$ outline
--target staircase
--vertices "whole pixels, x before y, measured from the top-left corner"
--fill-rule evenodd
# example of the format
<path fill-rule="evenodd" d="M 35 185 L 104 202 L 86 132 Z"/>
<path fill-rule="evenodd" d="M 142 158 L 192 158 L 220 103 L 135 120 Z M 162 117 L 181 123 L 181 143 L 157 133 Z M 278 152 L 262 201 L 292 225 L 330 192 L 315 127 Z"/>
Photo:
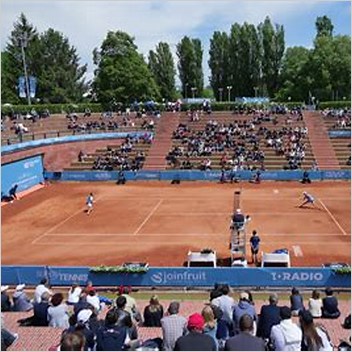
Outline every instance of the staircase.
<path fill-rule="evenodd" d="M 143 167 L 143 170 L 165 170 L 167 163 L 165 158 L 171 147 L 172 143 L 172 133 L 177 127 L 179 123 L 180 119 L 179 113 L 168 113 L 162 115 L 156 129 L 153 142 Z"/>
<path fill-rule="evenodd" d="M 304 118 L 305 124 L 308 128 L 308 137 L 318 166 L 320 170 L 336 170 L 340 169 L 340 166 L 334 150 L 330 141 L 327 128 L 325 126 L 324 121 L 320 114 L 316 112 L 306 112 L 303 114 Z"/>

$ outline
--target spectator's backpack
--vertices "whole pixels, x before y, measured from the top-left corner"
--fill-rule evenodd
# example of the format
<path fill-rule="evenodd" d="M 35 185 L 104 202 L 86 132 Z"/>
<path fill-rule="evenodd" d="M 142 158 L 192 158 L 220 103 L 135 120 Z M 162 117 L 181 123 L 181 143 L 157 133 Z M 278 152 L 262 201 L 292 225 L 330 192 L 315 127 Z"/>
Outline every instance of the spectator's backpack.
<path fill-rule="evenodd" d="M 352 314 L 348 315 L 345 319 L 343 324 L 343 328 L 347 329 L 351 329 L 351 315 Z"/>

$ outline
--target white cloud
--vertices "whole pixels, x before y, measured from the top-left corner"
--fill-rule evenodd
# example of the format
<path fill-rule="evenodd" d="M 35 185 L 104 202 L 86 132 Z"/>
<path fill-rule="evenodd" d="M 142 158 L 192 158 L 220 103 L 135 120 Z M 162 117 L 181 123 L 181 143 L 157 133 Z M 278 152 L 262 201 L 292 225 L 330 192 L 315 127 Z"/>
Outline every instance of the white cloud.
<path fill-rule="evenodd" d="M 247 22 L 257 24 L 262 21 L 268 15 L 276 22 L 284 24 L 291 19 L 299 19 L 300 15 L 312 9 L 319 2 L 315 1 L 193 1 L 169 1 L 165 0 L 151 1 L 75 1 L 53 0 L 49 1 L 29 0 L 3 0 L 1 4 L 1 44 L 3 48 L 10 33 L 14 22 L 22 11 L 37 28 L 41 32 L 51 27 L 64 33 L 77 49 L 83 63 L 88 63 L 89 76 L 92 76 L 93 69 L 92 56 L 93 49 L 99 46 L 109 30 L 123 30 L 134 36 L 139 49 L 146 57 L 150 49 L 154 49 L 156 44 L 160 41 L 171 42 L 173 51 L 175 51 L 175 44 L 185 35 L 199 34 L 204 26 L 216 30 L 229 31 L 230 25 L 235 22 Z M 207 60 L 209 44 L 209 35 L 203 41 L 205 64 Z M 205 76 L 210 75 L 206 64 L 205 67 Z"/>

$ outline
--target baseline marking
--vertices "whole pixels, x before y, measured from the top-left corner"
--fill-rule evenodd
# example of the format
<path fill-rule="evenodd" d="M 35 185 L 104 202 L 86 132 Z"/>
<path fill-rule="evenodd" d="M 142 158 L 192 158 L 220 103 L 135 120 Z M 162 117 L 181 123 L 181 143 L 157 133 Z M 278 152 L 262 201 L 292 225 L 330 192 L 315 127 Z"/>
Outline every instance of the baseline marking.
<path fill-rule="evenodd" d="M 346 236 L 347 234 L 333 215 L 323 202 L 322 200 L 318 198 L 318 199 L 320 203 L 326 211 L 333 221 L 343 234 L 344 235 Z"/>
<path fill-rule="evenodd" d="M 153 208 L 149 214 L 141 224 L 136 230 L 133 234 L 133 235 L 137 235 L 138 233 L 141 229 L 151 217 L 155 212 L 163 201 L 163 199 L 160 199 L 156 206 Z"/>
<path fill-rule="evenodd" d="M 292 246 L 294 254 L 297 257 L 303 257 L 303 253 L 300 246 L 298 245 L 294 245 Z"/>

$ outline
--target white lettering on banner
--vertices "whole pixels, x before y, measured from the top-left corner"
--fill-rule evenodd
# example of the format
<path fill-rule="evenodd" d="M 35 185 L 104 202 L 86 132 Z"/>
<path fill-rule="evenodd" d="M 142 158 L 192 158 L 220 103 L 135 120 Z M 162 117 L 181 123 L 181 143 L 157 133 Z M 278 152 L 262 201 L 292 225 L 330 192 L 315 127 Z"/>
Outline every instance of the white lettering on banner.
<path fill-rule="evenodd" d="M 49 273 L 51 279 L 56 280 L 62 281 L 66 283 L 81 282 L 86 282 L 88 279 L 88 274 L 79 274 L 65 273 L 59 272 L 55 270 L 50 269 Z"/>
<path fill-rule="evenodd" d="M 272 276 L 272 280 L 275 281 L 292 281 L 296 280 L 301 281 L 322 281 L 324 277 L 323 273 L 305 272 L 295 272 L 291 273 L 289 272 L 277 273 L 273 272 L 275 273 L 270 273 Z"/>
<path fill-rule="evenodd" d="M 171 284 L 175 282 L 181 283 L 185 285 L 192 285 L 201 283 L 205 283 L 207 281 L 206 277 L 206 273 L 205 271 L 201 271 L 196 273 L 194 273 L 187 271 L 185 271 L 181 273 L 179 272 L 160 272 L 154 273 L 151 277 L 151 279 L 154 283 L 159 284 L 165 284 L 169 283 Z"/>
<path fill-rule="evenodd" d="M 95 179 L 104 180 L 108 180 L 112 178 L 112 175 L 111 174 L 107 172 L 101 172 L 103 173 L 98 172 L 100 173 L 96 173 L 94 176 Z"/>

